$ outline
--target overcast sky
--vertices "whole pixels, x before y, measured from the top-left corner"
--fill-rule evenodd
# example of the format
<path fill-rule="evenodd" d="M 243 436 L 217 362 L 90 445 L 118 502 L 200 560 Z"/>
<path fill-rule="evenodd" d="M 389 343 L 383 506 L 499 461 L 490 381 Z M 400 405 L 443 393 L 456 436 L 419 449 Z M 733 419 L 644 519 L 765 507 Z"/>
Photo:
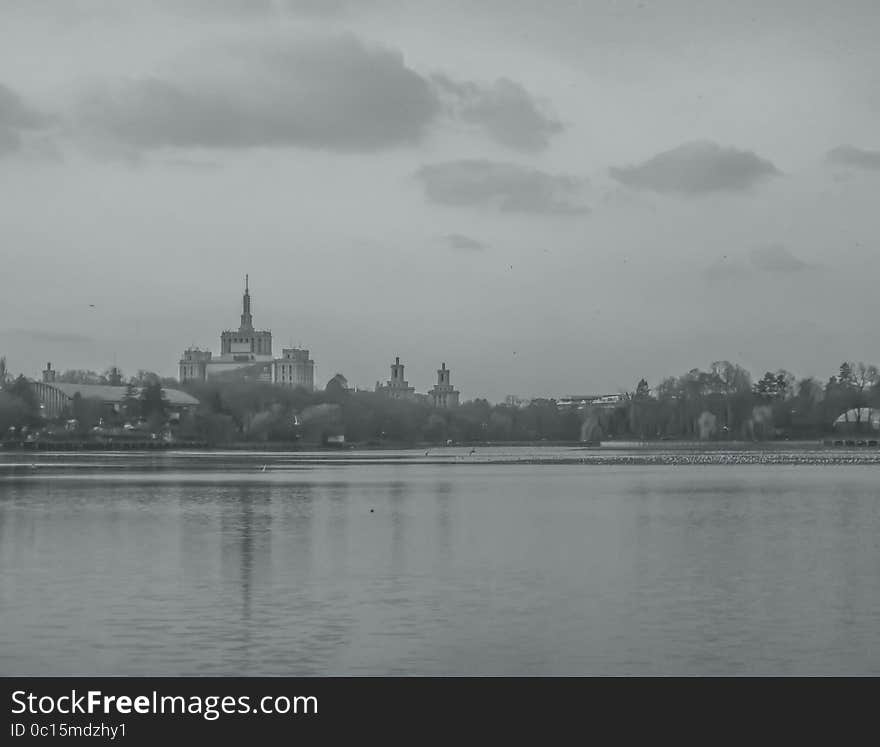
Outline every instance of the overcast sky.
<path fill-rule="evenodd" d="M 250 273 L 255 325 L 272 329 L 276 353 L 291 343 L 310 348 L 321 387 L 338 370 L 359 386 L 374 386 L 399 354 L 417 391 L 431 387 L 444 360 L 464 398 L 614 392 L 726 358 L 758 374 L 781 367 L 826 379 L 843 359 L 880 362 L 877 308 L 880 257 L 880 5 L 874 0 L 580 0 L 105 0 L 4 0 L 0 5 L 0 347 L 13 371 L 35 376 L 49 359 L 56 368 L 144 368 L 175 376 L 181 351 L 192 343 L 218 352 L 220 330 L 238 326 L 244 273 Z"/>

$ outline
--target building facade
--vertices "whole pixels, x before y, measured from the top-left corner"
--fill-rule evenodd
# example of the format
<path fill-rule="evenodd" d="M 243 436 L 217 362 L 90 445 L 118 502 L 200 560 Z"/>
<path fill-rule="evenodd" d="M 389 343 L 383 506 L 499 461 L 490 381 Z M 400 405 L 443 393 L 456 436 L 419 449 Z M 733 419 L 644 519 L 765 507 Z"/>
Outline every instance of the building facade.
<path fill-rule="evenodd" d="M 376 383 L 376 392 L 381 393 L 393 399 L 415 399 L 415 388 L 411 387 L 404 377 L 404 365 L 400 363 L 400 358 L 396 357 L 395 363 L 391 365 L 391 378 L 384 384 Z"/>
<path fill-rule="evenodd" d="M 446 368 L 445 362 L 443 362 L 441 368 L 437 370 L 438 380 L 429 394 L 432 406 L 436 408 L 446 408 L 457 407 L 459 403 L 460 392 L 454 389 L 450 381 L 450 370 Z"/>
<path fill-rule="evenodd" d="M 180 382 L 193 381 L 204 381 L 212 377 L 234 372 L 257 381 L 293 387 L 302 386 L 310 391 L 314 390 L 314 361 L 310 358 L 309 351 L 296 348 L 284 348 L 280 358 L 274 358 L 272 350 L 272 334 L 270 330 L 258 330 L 254 328 L 249 289 L 249 279 L 246 274 L 246 278 L 239 329 L 221 331 L 220 354 L 216 357 L 210 351 L 192 347 L 184 351 L 179 362 L 179 378 Z"/>

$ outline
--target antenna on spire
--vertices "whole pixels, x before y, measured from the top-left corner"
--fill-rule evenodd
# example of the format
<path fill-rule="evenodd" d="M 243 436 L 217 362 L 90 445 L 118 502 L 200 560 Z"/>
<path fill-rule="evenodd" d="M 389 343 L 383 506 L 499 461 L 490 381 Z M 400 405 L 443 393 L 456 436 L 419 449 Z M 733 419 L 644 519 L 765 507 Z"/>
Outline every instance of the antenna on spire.
<path fill-rule="evenodd" d="M 245 291 L 247 294 L 248 290 L 249 282 L 249 277 L 247 273 L 246 275 L 246 286 Z"/>

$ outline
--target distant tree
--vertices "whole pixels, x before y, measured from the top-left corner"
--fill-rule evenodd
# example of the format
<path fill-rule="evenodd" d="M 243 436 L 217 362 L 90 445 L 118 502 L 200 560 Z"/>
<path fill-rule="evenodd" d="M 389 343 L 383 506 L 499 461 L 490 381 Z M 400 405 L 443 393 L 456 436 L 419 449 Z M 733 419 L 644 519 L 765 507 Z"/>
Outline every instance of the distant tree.
<path fill-rule="evenodd" d="M 142 388 L 140 396 L 140 412 L 141 416 L 148 419 L 156 416 L 164 418 L 167 412 L 168 404 L 159 381 L 155 381 L 148 383 Z"/>
<path fill-rule="evenodd" d="M 29 416 L 32 421 L 38 420 L 40 413 L 40 404 L 37 396 L 29 381 L 22 375 L 20 375 L 13 380 L 7 383 L 4 388 L 6 392 L 20 400 L 24 405 Z"/>
<path fill-rule="evenodd" d="M 56 381 L 62 383 L 87 384 L 91 385 L 107 383 L 106 378 L 96 372 L 91 370 L 75 369 L 69 369 L 56 375 Z"/>
<path fill-rule="evenodd" d="M 843 387 L 848 387 L 854 385 L 853 368 L 851 363 L 845 361 L 840 365 L 839 374 L 837 378 L 837 383 Z"/>
<path fill-rule="evenodd" d="M 864 393 L 874 387 L 880 380 L 880 375 L 877 366 L 859 362 L 855 367 L 853 374 L 853 384 L 860 393 Z"/>
<path fill-rule="evenodd" d="M 8 374 L 7 364 L 5 356 L 0 356 L 0 388 L 3 388 L 6 384 L 9 378 L 9 372 Z"/>
<path fill-rule="evenodd" d="M 159 384 L 161 387 L 162 381 L 160 376 L 154 372 L 142 369 L 139 369 L 136 375 L 130 378 L 129 382 L 139 387 L 145 387 L 150 384 Z"/>
<path fill-rule="evenodd" d="M 77 391 L 72 398 L 70 412 L 72 416 L 77 422 L 77 429 L 80 435 L 84 435 L 93 427 L 99 424 L 104 412 L 104 406 L 100 399 L 84 397 Z"/>
<path fill-rule="evenodd" d="M 429 416 L 424 428 L 423 435 L 424 440 L 433 443 L 445 443 L 447 439 L 447 423 L 445 418 L 440 414 L 435 412 Z"/>
<path fill-rule="evenodd" d="M 10 435 L 10 430 L 16 431 L 23 427 L 35 424 L 33 413 L 22 400 L 6 391 L 0 390 L 0 440 Z"/>
<path fill-rule="evenodd" d="M 121 403 L 122 409 L 122 414 L 129 419 L 135 419 L 139 417 L 141 413 L 141 403 L 139 398 L 137 389 L 133 383 L 129 382 L 126 387 L 126 391 Z"/>

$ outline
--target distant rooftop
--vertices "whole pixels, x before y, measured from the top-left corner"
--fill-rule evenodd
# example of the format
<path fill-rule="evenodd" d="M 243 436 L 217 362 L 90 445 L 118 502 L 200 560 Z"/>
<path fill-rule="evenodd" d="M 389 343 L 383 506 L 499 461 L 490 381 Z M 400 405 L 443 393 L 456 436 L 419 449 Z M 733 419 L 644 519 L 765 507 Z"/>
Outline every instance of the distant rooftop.
<path fill-rule="evenodd" d="M 54 382 L 50 382 L 47 386 L 52 386 L 72 399 L 78 392 L 82 398 L 99 399 L 105 402 L 122 402 L 126 394 L 127 386 L 96 385 Z M 195 406 L 200 403 L 196 398 L 187 393 L 180 390 L 163 388 L 162 391 L 169 404 L 176 406 Z M 140 396 L 142 388 L 134 387 L 136 394 Z"/>

